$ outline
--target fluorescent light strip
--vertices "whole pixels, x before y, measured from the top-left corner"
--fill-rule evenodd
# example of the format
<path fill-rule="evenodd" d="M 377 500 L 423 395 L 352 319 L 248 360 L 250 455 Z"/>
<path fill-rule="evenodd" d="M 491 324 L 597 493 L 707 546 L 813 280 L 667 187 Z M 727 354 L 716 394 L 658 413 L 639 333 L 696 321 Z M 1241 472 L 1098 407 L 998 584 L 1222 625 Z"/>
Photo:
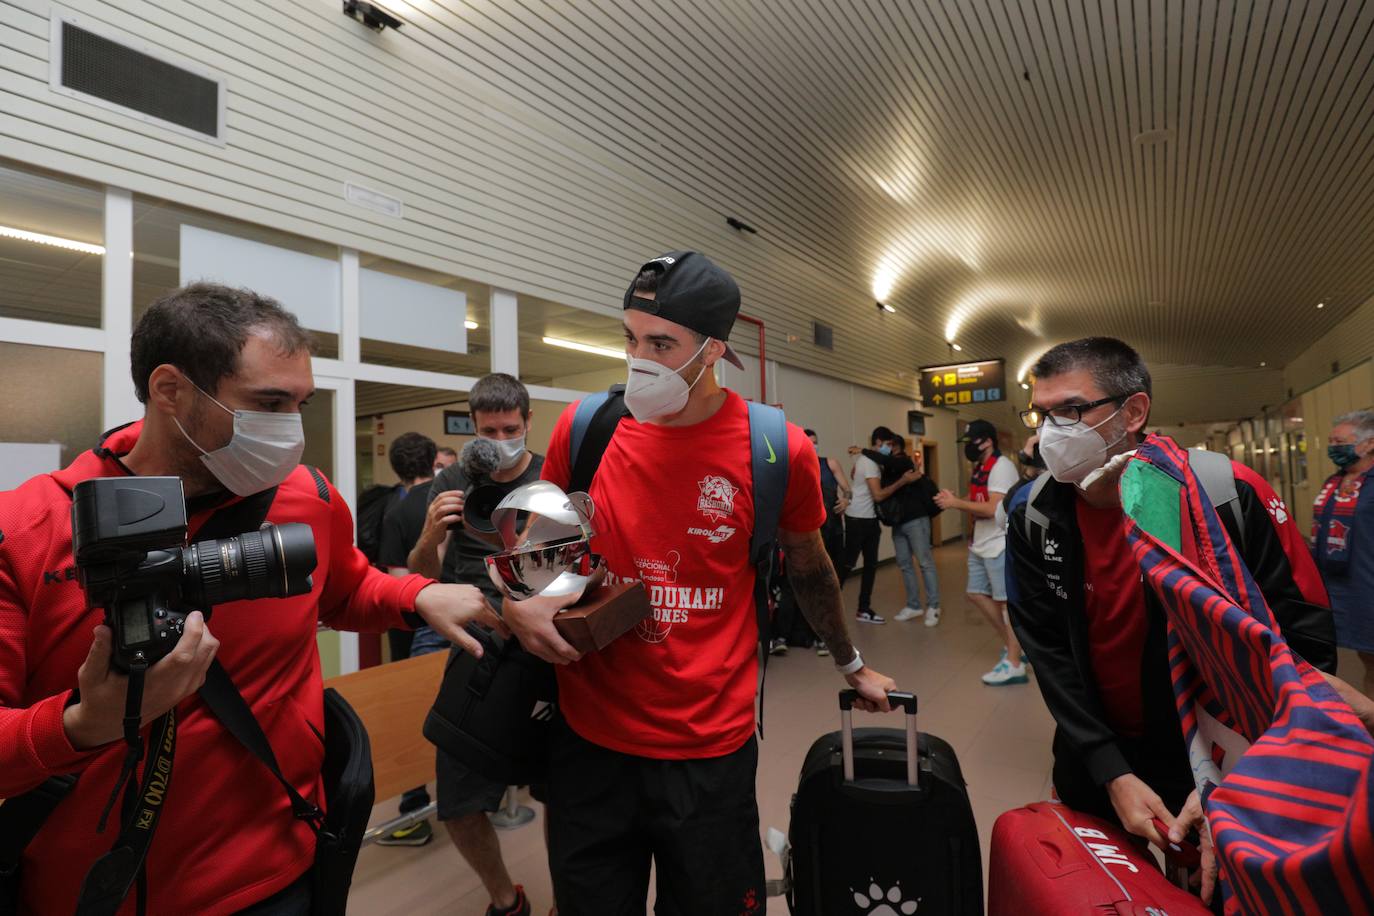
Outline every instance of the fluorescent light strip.
<path fill-rule="evenodd" d="M 0 237 L 4 237 L 31 242 L 83 253 L 103 256 L 106 249 L 102 246 L 44 234 L 31 232 L 7 226 L 0 226 Z"/>
<path fill-rule="evenodd" d="M 542 338 L 544 344 L 561 348 L 603 356 L 621 361 L 627 359 L 624 351 L 614 350 L 609 348 L 596 346 L 563 339 L 546 336 Z"/>

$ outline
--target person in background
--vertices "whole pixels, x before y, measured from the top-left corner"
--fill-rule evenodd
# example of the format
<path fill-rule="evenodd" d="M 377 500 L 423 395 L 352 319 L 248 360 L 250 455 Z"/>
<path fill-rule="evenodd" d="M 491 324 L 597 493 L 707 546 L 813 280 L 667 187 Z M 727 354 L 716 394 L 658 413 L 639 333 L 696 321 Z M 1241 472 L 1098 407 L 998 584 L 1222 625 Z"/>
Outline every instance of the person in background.
<path fill-rule="evenodd" d="M 982 676 L 983 683 L 992 687 L 1028 683 L 1028 677 L 1020 644 L 1007 619 L 1005 582 L 1006 520 L 998 521 L 997 508 L 1019 477 L 1015 465 L 999 452 L 997 429 L 987 420 L 973 420 L 961 441 L 965 442 L 965 457 L 974 464 L 968 499 L 960 499 L 948 490 L 941 490 L 934 500 L 940 508 L 966 512 L 974 521 L 974 531 L 968 554 L 968 596 L 1004 640 L 1002 656 L 992 670 Z"/>
<path fill-rule="evenodd" d="M 828 556 L 837 570 L 842 567 L 844 555 L 844 515 L 851 501 L 851 489 L 841 466 L 834 458 L 821 456 L 818 451 L 823 501 L 826 509 L 826 520 L 822 528 L 822 539 Z M 819 657 L 829 656 L 829 650 L 825 643 L 815 638 L 803 614 L 794 614 L 794 625 L 789 641 L 794 645 L 811 646 Z M 811 429 L 806 429 L 805 433 L 817 450 L 819 441 L 817 433 Z"/>
<path fill-rule="evenodd" d="M 428 509 L 420 537 L 406 559 L 409 568 L 444 581 L 476 585 L 494 607 L 500 607 L 501 596 L 486 573 L 485 558 L 499 549 L 467 532 L 461 525 L 465 494 L 477 483 L 494 485 L 506 493 L 540 478 L 544 459 L 527 448 L 531 413 L 528 389 L 517 379 L 505 373 L 494 373 L 480 379 L 469 393 L 469 407 L 478 438 L 493 441 L 502 455 L 499 468 L 481 481 L 470 480 L 461 460 L 440 472 L 430 485 Z M 487 916 L 527 916 L 532 911 L 522 886 L 512 883 L 495 830 L 486 815 L 499 809 L 506 787 L 471 770 L 449 754 L 438 749 L 436 759 L 436 789 L 439 817 L 460 853 L 478 875 L 491 899 Z M 442 650 L 449 644 L 436 634 L 423 628 L 417 630 L 413 654 Z"/>
<path fill-rule="evenodd" d="M 1038 444 L 1039 434 L 1034 432 L 1017 452 L 1017 462 L 1020 468 L 1021 476 L 998 505 L 996 518 L 1001 525 L 1006 526 L 1011 515 L 1016 509 L 1027 501 L 1032 491 L 1035 480 L 1046 472 L 1044 460 L 1040 453 Z M 1006 589 L 1008 608 L 1017 601 L 1016 580 L 1010 563 L 1006 563 Z"/>
<path fill-rule="evenodd" d="M 1357 651 L 1364 667 L 1362 691 L 1374 697 L 1374 485 L 1370 482 L 1374 474 L 1374 410 L 1361 410 L 1338 417 L 1329 435 L 1327 454 L 1337 469 L 1321 489 L 1315 501 L 1312 532 L 1312 552 L 1329 594 L 1339 645 Z"/>
<path fill-rule="evenodd" d="M 872 458 L 858 453 L 852 473 L 852 499 L 845 513 L 845 553 L 843 565 L 838 568 L 841 586 L 847 580 L 860 556 L 863 561 L 856 619 L 862 623 L 885 625 L 886 619 L 872 611 L 871 602 L 881 537 L 881 528 L 875 504 L 889 498 L 896 490 L 911 481 L 904 477 L 886 489 L 881 485 L 882 471 Z M 892 454 L 895 432 L 884 426 L 878 426 L 872 432 L 869 445 L 884 457 Z M 857 452 L 857 447 L 850 447 L 851 454 Z"/>
<path fill-rule="evenodd" d="M 455 463 L 458 458 L 458 454 L 456 450 L 450 447 L 444 446 L 437 449 L 436 459 L 433 469 L 434 476 L 437 476 L 443 469 L 448 467 Z"/>
<path fill-rule="evenodd" d="M 436 457 L 436 446 L 433 440 L 417 432 L 407 432 L 397 437 L 389 447 L 389 463 L 406 492 L 400 501 L 389 509 L 383 519 L 378 562 L 392 577 L 410 576 L 407 557 L 420 535 L 424 524 Z M 379 845 L 406 846 L 423 846 L 434 836 L 429 821 L 425 820 L 377 839 Z M 393 662 L 410 657 L 414 632 L 409 630 L 392 629 L 387 632 Z M 424 785 L 404 792 L 398 811 L 403 815 L 426 807 L 431 801 Z"/>
<path fill-rule="evenodd" d="M 895 434 L 887 443 L 892 447 L 886 452 L 872 449 L 864 450 L 862 454 L 877 463 L 882 470 L 881 487 L 892 494 L 887 499 L 895 503 L 891 524 L 896 563 L 902 574 L 907 598 L 906 605 L 894 618 L 903 623 L 924 615 L 927 628 L 937 626 L 940 619 L 940 605 L 938 576 L 934 560 L 931 533 L 932 519 L 942 510 L 933 502 L 939 488 L 925 475 L 922 455 L 919 451 L 908 457 L 904 437 Z M 920 589 L 924 583 L 926 602 L 922 603 Z M 918 563 L 921 571 L 920 579 L 916 573 Z"/>

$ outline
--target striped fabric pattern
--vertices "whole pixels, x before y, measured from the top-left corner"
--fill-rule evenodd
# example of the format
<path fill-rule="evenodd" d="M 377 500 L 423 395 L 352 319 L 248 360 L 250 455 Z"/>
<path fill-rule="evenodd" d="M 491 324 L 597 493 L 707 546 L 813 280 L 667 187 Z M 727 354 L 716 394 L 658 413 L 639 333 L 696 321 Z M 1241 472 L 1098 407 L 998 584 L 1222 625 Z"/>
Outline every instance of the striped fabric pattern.
<path fill-rule="evenodd" d="M 1142 513 L 1126 514 L 1127 531 L 1146 580 L 1162 601 L 1168 617 L 1171 667 L 1180 717 L 1220 861 L 1227 913 L 1302 914 L 1374 913 L 1374 742 L 1350 708 L 1314 669 L 1290 650 L 1261 594 L 1189 466 L 1187 452 L 1168 438 L 1151 436 L 1138 451 L 1128 470 L 1156 501 L 1178 497 L 1182 537 L 1173 545 L 1141 527 Z"/>

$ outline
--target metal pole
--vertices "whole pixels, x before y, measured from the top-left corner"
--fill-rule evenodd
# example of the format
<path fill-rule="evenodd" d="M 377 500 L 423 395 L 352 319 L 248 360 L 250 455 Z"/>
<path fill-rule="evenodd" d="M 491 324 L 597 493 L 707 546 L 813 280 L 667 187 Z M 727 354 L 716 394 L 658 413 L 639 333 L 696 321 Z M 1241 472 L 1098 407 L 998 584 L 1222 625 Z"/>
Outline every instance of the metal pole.
<path fill-rule="evenodd" d="M 508 787 L 505 797 L 505 804 L 504 808 L 489 815 L 490 820 L 494 827 L 505 830 L 519 828 L 531 822 L 535 817 L 535 813 L 532 808 L 519 804 L 518 796 L 519 786 L 512 785 Z"/>

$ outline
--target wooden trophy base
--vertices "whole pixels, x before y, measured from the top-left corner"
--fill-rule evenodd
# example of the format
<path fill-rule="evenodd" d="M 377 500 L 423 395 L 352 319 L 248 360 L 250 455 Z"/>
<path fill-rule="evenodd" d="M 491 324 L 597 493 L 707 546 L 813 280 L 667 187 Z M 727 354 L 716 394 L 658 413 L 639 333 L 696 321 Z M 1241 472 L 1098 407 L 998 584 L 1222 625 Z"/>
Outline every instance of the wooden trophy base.
<path fill-rule="evenodd" d="M 575 648 L 584 653 L 600 650 L 650 616 L 653 610 L 642 582 L 624 584 L 600 586 L 576 605 L 559 613 L 553 620 L 560 635 Z"/>

